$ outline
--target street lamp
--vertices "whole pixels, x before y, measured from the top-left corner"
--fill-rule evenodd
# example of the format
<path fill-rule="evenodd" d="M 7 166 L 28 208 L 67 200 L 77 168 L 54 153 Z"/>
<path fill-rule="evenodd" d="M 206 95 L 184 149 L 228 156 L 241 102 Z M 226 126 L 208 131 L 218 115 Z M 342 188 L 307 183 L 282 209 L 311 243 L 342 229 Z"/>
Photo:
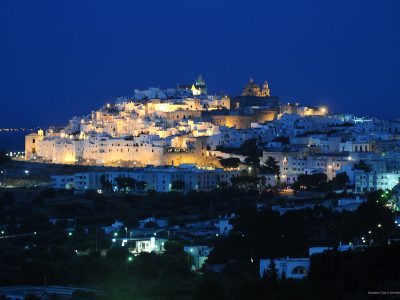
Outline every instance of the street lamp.
<path fill-rule="evenodd" d="M 3 177 L 3 185 L 6 186 L 6 182 L 5 173 L 7 173 L 3 170 L 2 169 L 1 173 Z"/>
<path fill-rule="evenodd" d="M 128 229 L 129 228 L 125 227 L 126 234 L 126 238 L 128 238 Z"/>
<path fill-rule="evenodd" d="M 27 178 L 28 178 L 29 172 L 29 170 L 25 170 L 24 173 L 25 173 Z"/>

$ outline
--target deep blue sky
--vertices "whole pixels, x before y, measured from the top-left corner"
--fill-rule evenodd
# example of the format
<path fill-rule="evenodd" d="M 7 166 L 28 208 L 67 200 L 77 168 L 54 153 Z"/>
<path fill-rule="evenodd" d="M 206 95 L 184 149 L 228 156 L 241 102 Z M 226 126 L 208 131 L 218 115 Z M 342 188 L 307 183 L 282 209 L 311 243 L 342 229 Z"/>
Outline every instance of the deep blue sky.
<path fill-rule="evenodd" d="M 199 72 L 204 75 L 211 92 L 224 91 L 233 95 L 238 94 L 251 76 L 258 82 L 268 79 L 273 95 L 281 96 L 282 100 L 300 101 L 307 104 L 326 104 L 337 112 L 351 112 L 389 118 L 400 118 L 400 17 L 400 0 L 370 1 L 321 1 L 233 1 L 204 0 L 200 1 L 149 0 L 143 1 L 61 0 L 37 1 L 1 0 L 0 5 L 0 126 L 65 124 L 71 116 L 85 114 L 117 96 L 131 95 L 134 88 L 145 88 L 150 86 L 173 87 L 178 83 L 192 82 Z"/>

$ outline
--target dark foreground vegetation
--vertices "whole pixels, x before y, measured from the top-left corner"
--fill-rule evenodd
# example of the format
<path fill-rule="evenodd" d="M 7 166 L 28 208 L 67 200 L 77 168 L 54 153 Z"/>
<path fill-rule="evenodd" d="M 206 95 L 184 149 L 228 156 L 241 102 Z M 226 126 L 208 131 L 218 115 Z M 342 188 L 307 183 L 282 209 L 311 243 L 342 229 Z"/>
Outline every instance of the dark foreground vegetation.
<path fill-rule="evenodd" d="M 400 246 L 396 241 L 399 237 L 399 231 L 394 221 L 394 215 L 385 205 L 385 200 L 380 192 L 370 194 L 367 201 L 354 212 L 335 212 L 319 205 L 314 208 L 288 212 L 282 215 L 269 209 L 268 205 L 277 201 L 274 194 L 260 194 L 252 191 L 224 190 L 208 193 L 194 193 L 184 196 L 178 193 L 159 195 L 109 197 L 103 196 L 88 199 L 71 195 L 60 194 L 49 188 L 25 197 L 33 199 L 29 203 L 17 201 L 10 192 L 2 194 L 0 224 L 12 224 L 10 231 L 5 234 L 13 237 L 0 239 L 0 284 L 4 286 L 29 284 L 38 285 L 65 285 L 88 287 L 98 290 L 99 294 L 76 294 L 74 299 L 293 299 L 369 299 L 368 292 L 377 290 L 396 291 L 400 290 Z M 237 212 L 239 217 L 233 221 L 234 229 L 228 237 L 194 241 L 215 247 L 208 260 L 208 266 L 200 273 L 192 273 L 189 268 L 192 258 L 183 251 L 183 241 L 171 239 L 165 246 L 166 252 L 160 256 L 152 253 L 133 256 L 123 248 L 111 248 L 110 238 L 99 230 L 99 224 L 109 224 L 119 218 L 133 226 L 137 226 L 137 220 L 152 213 L 169 219 L 172 225 L 182 225 L 189 221 L 201 220 L 232 211 Z M 337 246 L 340 242 L 364 245 L 356 250 L 347 252 L 332 251 L 318 256 L 311 256 L 311 269 L 309 277 L 302 281 L 280 280 L 271 275 L 261 279 L 259 275 L 259 258 L 307 257 L 309 246 Z M 49 222 L 49 216 L 75 220 L 74 229 L 70 234 L 68 221 L 54 225 Z M 256 210 L 256 203 L 265 203 L 266 209 Z M 56 200 L 64 196 L 68 201 L 61 204 Z M 221 266 L 220 272 L 214 272 L 216 266 Z"/>

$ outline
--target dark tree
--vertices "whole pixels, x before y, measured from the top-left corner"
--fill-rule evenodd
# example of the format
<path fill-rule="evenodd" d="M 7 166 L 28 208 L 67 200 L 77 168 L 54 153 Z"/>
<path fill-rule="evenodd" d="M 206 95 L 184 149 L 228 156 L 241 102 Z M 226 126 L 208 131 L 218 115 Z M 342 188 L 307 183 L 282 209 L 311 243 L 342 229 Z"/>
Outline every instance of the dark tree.
<path fill-rule="evenodd" d="M 0 151 L 0 166 L 5 165 L 11 162 L 11 158 L 7 155 L 6 154 L 8 153 L 3 150 L 4 151 Z"/>
<path fill-rule="evenodd" d="M 339 173 L 332 179 L 330 183 L 333 189 L 344 189 L 346 188 L 349 181 L 349 178 L 346 172 L 343 172 Z"/>
<path fill-rule="evenodd" d="M 176 180 L 172 182 L 171 188 L 174 190 L 178 190 L 180 191 L 184 189 L 185 187 L 185 181 L 181 180 Z"/>
<path fill-rule="evenodd" d="M 267 281 L 272 282 L 277 282 L 279 277 L 278 272 L 276 268 L 276 266 L 275 259 L 272 258 L 269 265 L 268 264 L 267 270 L 265 274 L 266 278 Z"/>
<path fill-rule="evenodd" d="M 238 187 L 245 188 L 249 188 L 253 187 L 253 188 L 258 184 L 259 180 L 259 178 L 255 176 L 247 175 L 241 175 L 243 176 L 239 176 L 231 178 L 232 185 Z"/>
<path fill-rule="evenodd" d="M 106 180 L 104 173 L 102 176 L 101 174 L 100 181 L 102 189 L 103 190 L 107 192 L 112 190 L 112 185 L 110 181 Z"/>
<path fill-rule="evenodd" d="M 279 142 L 283 145 L 286 145 L 290 143 L 290 141 L 289 137 L 285 136 L 280 136 L 282 137 L 277 137 L 271 141 L 275 142 Z"/>
<path fill-rule="evenodd" d="M 119 177 L 115 178 L 117 184 L 118 190 L 126 192 L 135 189 L 136 185 L 136 180 L 132 178 L 128 177 Z"/>
<path fill-rule="evenodd" d="M 264 165 L 261 168 L 261 172 L 263 173 L 274 174 L 278 176 L 280 175 L 280 167 L 277 162 L 273 157 L 269 156 L 266 161 Z"/>
<path fill-rule="evenodd" d="M 238 167 L 240 163 L 240 159 L 235 157 L 230 157 L 232 158 L 221 159 L 220 161 L 221 165 L 225 168 L 236 168 Z"/>
<path fill-rule="evenodd" d="M 354 164 L 354 168 L 357 170 L 363 170 L 365 172 L 370 172 L 371 170 L 371 166 L 366 163 L 365 160 L 360 160 L 359 162 Z"/>
<path fill-rule="evenodd" d="M 322 173 L 318 173 L 316 174 L 310 174 L 312 175 L 303 174 L 299 175 L 295 184 L 293 184 L 293 188 L 297 190 L 301 189 L 312 190 L 325 191 L 327 187 L 327 175 Z"/>
<path fill-rule="evenodd" d="M 92 189 L 91 189 L 84 191 L 84 197 L 86 200 L 90 200 L 93 201 L 98 199 L 99 197 L 99 195 L 96 190 Z"/>

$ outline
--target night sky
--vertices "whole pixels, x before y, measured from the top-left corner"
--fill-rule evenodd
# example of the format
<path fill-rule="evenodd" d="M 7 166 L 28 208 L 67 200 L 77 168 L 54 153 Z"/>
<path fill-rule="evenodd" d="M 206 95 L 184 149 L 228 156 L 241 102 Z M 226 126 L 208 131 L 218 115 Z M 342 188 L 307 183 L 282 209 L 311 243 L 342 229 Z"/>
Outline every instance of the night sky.
<path fill-rule="evenodd" d="M 0 5 L 0 127 L 63 124 L 72 116 L 86 114 L 118 96 L 132 96 L 134 88 L 144 89 L 150 86 L 175 87 L 177 83 L 191 83 L 200 72 L 208 83 L 209 91 L 215 93 L 222 91 L 232 95 L 238 94 L 251 76 L 258 82 L 269 81 L 272 94 L 280 96 L 283 101 L 300 101 L 305 104 L 326 104 L 335 112 L 348 112 L 372 115 L 383 118 L 400 118 L 400 17 L 400 0 L 370 1 L 297 1 L 220 1 L 216 0 L 192 1 L 161 0 L 157 1 L 84 1 L 61 0 L 35 1 L 1 0 Z"/>

